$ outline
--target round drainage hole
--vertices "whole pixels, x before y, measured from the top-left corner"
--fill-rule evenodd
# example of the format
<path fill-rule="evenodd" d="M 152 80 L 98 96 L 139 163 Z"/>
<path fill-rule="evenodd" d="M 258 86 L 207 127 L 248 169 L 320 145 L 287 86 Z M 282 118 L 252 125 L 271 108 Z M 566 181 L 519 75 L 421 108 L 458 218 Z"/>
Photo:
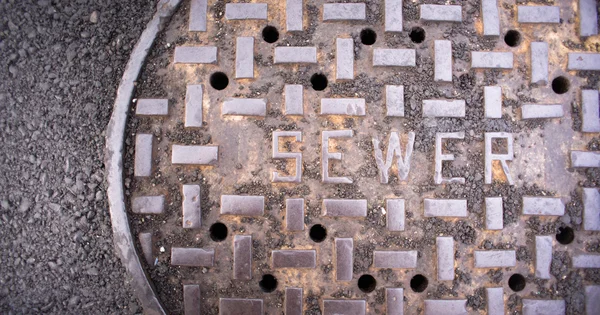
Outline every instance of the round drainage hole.
<path fill-rule="evenodd" d="M 519 32 L 515 30 L 509 30 L 505 35 L 504 40 L 507 45 L 511 47 L 517 47 L 521 42 L 521 36 Z"/>
<path fill-rule="evenodd" d="M 228 229 L 226 225 L 222 223 L 219 222 L 212 224 L 209 230 L 210 234 L 210 236 L 213 241 L 220 242 L 226 239 L 228 233 Z"/>
<path fill-rule="evenodd" d="M 316 224 L 311 227 L 309 234 L 310 238 L 315 242 L 320 242 L 324 241 L 327 235 L 327 231 L 325 227 L 319 224 Z"/>
<path fill-rule="evenodd" d="M 410 32 L 409 35 L 410 38 L 413 43 L 422 43 L 425 39 L 425 31 L 423 28 L 419 27 L 413 27 Z"/>
<path fill-rule="evenodd" d="M 568 227 L 562 227 L 558 229 L 558 233 L 556 235 L 556 240 L 561 244 L 566 245 L 572 243 L 575 237 L 573 228 Z"/>
<path fill-rule="evenodd" d="M 358 286 L 361 291 L 367 293 L 369 293 L 375 290 L 376 286 L 376 280 L 373 276 L 366 274 L 361 276 L 358 280 Z"/>
<path fill-rule="evenodd" d="M 569 89 L 570 88 L 570 84 L 568 79 L 562 76 L 560 76 L 555 78 L 552 82 L 552 88 L 554 92 L 558 94 L 562 94 L 566 93 Z"/>
<path fill-rule="evenodd" d="M 418 293 L 422 292 L 427 288 L 428 284 L 428 279 L 424 276 L 420 274 L 417 274 L 412 278 L 410 282 L 410 286 L 413 291 Z"/>
<path fill-rule="evenodd" d="M 377 36 L 377 35 L 374 30 L 367 28 L 365 29 L 363 29 L 360 34 L 360 37 L 362 44 L 367 45 L 372 45 L 376 42 Z"/>
<path fill-rule="evenodd" d="M 214 72 L 210 77 L 210 84 L 213 88 L 217 90 L 221 90 L 225 89 L 228 85 L 229 81 L 227 76 L 225 73 L 221 72 Z"/>
<path fill-rule="evenodd" d="M 262 33 L 262 39 L 268 43 L 275 43 L 279 38 L 279 33 L 276 27 L 272 26 L 267 26 L 263 28 Z"/>
<path fill-rule="evenodd" d="M 317 91 L 321 91 L 325 89 L 327 86 L 328 82 L 327 78 L 324 74 L 320 73 L 316 73 L 318 74 L 313 74 L 310 80 L 312 85 L 313 89 Z"/>
<path fill-rule="evenodd" d="M 524 276 L 520 274 L 513 274 L 509 279 L 508 284 L 511 289 L 516 292 L 522 291 L 525 288 L 526 284 L 526 280 Z"/>
<path fill-rule="evenodd" d="M 273 275 L 269 274 L 265 274 L 259 282 L 259 286 L 263 292 L 268 293 L 272 292 L 276 290 L 278 284 L 277 280 Z"/>

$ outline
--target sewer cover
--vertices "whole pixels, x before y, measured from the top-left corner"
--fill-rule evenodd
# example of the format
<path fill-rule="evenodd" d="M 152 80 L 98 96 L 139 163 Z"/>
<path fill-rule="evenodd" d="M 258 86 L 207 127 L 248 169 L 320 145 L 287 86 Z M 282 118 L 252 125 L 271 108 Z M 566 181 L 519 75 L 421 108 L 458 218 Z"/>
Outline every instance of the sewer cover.
<path fill-rule="evenodd" d="M 126 211 L 137 254 L 158 299 L 167 313 L 204 314 L 484 314 L 598 314 L 600 293 L 600 151 L 598 5 L 594 0 L 550 1 L 352 1 L 265 0 L 249 2 L 194 0 L 182 2 L 157 37 L 137 81 L 126 124 L 123 175 Z"/>

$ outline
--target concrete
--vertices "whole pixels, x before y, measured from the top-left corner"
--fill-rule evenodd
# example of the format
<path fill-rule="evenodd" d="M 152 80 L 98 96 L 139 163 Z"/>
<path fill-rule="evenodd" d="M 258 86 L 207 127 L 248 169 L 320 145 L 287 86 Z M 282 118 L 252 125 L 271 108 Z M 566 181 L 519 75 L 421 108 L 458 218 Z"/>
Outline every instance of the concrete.
<path fill-rule="evenodd" d="M 454 266 L 454 259 L 455 255 L 454 246 L 454 241 L 453 237 L 436 237 L 437 264 L 437 281 L 450 281 L 454 280 L 455 275 Z"/>
<path fill-rule="evenodd" d="M 535 246 L 536 250 L 535 257 L 535 274 L 536 278 L 545 279 L 551 279 L 550 269 L 552 260 L 552 252 L 553 236 L 535 236 Z"/>
<path fill-rule="evenodd" d="M 367 213 L 367 199 L 323 199 L 323 215 L 328 216 L 355 217 L 366 217 Z"/>
<path fill-rule="evenodd" d="M 181 145 L 175 145 L 175 143 L 172 147 L 172 154 L 171 163 L 174 164 L 201 165 L 214 165 L 218 160 L 218 146 Z"/>
<path fill-rule="evenodd" d="M 234 235 L 233 246 L 234 259 L 233 264 L 233 279 L 246 280 L 252 280 L 252 236 L 248 235 Z"/>
<path fill-rule="evenodd" d="M 432 199 L 424 198 L 424 213 L 425 217 L 465 217 L 468 215 L 467 206 L 467 200 L 451 199 Z"/>
<path fill-rule="evenodd" d="M 316 250 L 272 250 L 272 264 L 273 268 L 316 268 Z"/>
<path fill-rule="evenodd" d="M 434 40 L 434 81 L 443 82 L 452 82 L 453 63 L 452 62 L 452 42 L 448 40 Z"/>
<path fill-rule="evenodd" d="M 363 300 L 334 300 L 324 299 L 323 302 L 323 315 L 366 315 L 366 302 Z"/>
<path fill-rule="evenodd" d="M 236 79 L 245 78 L 254 78 L 254 37 L 236 37 L 235 62 L 235 75 Z"/>
<path fill-rule="evenodd" d="M 321 106 L 320 115 L 338 115 L 359 116 L 363 116 L 366 114 L 366 110 L 365 99 L 361 98 L 321 98 Z"/>
<path fill-rule="evenodd" d="M 183 197 L 182 204 L 182 213 L 183 217 L 182 224 L 183 228 L 192 228 L 196 229 L 201 228 L 201 216 L 202 218 L 201 206 L 200 185 L 182 185 L 182 193 Z"/>
<path fill-rule="evenodd" d="M 486 197 L 485 200 L 486 229 L 491 230 L 503 230 L 503 202 L 502 197 Z"/>
<path fill-rule="evenodd" d="M 531 83 L 536 83 L 542 85 L 548 84 L 548 44 L 544 42 L 531 42 L 530 46 L 531 66 Z"/>
<path fill-rule="evenodd" d="M 264 196 L 252 196 L 230 195 L 221 195 L 221 208 L 220 213 L 223 215 L 230 215 L 253 216 L 260 216 L 264 214 Z"/>
<path fill-rule="evenodd" d="M 519 23 L 560 23 L 560 8 L 557 6 L 518 6 L 517 19 Z"/>
<path fill-rule="evenodd" d="M 302 231 L 305 229 L 304 224 L 304 210 L 305 204 L 304 199 L 300 198 L 295 199 L 286 199 L 286 213 L 285 217 L 286 223 L 286 230 L 291 231 Z"/>
<path fill-rule="evenodd" d="M 565 211 L 565 206 L 561 199 L 552 197 L 537 197 L 523 196 L 523 215 L 539 215 L 560 216 L 564 215 Z"/>
<path fill-rule="evenodd" d="M 596 188 L 582 188 L 582 197 L 584 206 L 583 217 L 583 226 L 584 230 L 593 231 L 600 231 L 600 191 Z"/>
<path fill-rule="evenodd" d="M 500 26 L 498 5 L 497 0 L 481 0 L 481 14 L 483 22 L 483 36 L 500 36 Z"/>
<path fill-rule="evenodd" d="M 190 4 L 189 15 L 188 30 L 190 31 L 205 32 L 207 29 L 207 0 L 191 0 Z"/>
<path fill-rule="evenodd" d="M 257 99 L 235 98 L 227 98 L 223 101 L 222 110 L 222 115 L 249 116 L 266 116 L 266 111 L 267 99 Z"/>
<path fill-rule="evenodd" d="M 484 112 L 485 118 L 502 118 L 502 88 L 499 86 L 484 86 L 484 105 L 485 107 Z"/>
<path fill-rule="evenodd" d="M 386 217 L 386 221 L 387 227 L 389 231 L 404 231 L 405 227 L 405 203 L 404 199 L 386 199 L 386 210 L 387 212 Z"/>
<path fill-rule="evenodd" d="M 498 69 L 513 69 L 513 52 L 494 52 L 472 51 L 471 54 L 471 68 Z"/>
<path fill-rule="evenodd" d="M 203 267 L 212 267 L 214 264 L 214 256 L 215 254 L 214 249 L 190 248 L 187 248 L 171 247 L 171 265 L 176 266 Z"/>
<path fill-rule="evenodd" d="M 290 85 L 286 84 L 284 92 L 285 96 L 285 115 L 298 115 L 302 116 L 304 114 L 303 107 L 303 86 L 299 84 L 294 85 Z"/>
<path fill-rule="evenodd" d="M 354 42 L 352 38 L 336 38 L 336 80 L 350 80 L 354 79 Z"/>
<path fill-rule="evenodd" d="M 404 86 L 392 85 L 385 85 L 385 96 L 386 112 L 386 116 L 395 117 L 404 117 Z"/>
<path fill-rule="evenodd" d="M 225 18 L 229 20 L 241 20 L 258 19 L 263 20 L 267 19 L 268 15 L 268 5 L 265 3 L 227 3 L 225 7 Z"/>
<path fill-rule="evenodd" d="M 278 64 L 285 63 L 317 63 L 317 51 L 316 47 L 298 47 L 291 46 L 287 47 L 275 47 L 274 54 L 274 63 Z"/>
<path fill-rule="evenodd" d="M 385 32 L 403 32 L 403 0 L 385 0 L 384 5 L 384 15 L 385 19 L 384 23 L 385 27 Z"/>
<path fill-rule="evenodd" d="M 542 118 L 540 119 L 555 118 L 560 118 L 564 116 L 563 105 L 554 105 L 526 104 L 521 106 L 522 119 L 537 119 Z"/>
<path fill-rule="evenodd" d="M 185 103 L 185 118 L 184 125 L 186 128 L 193 127 L 202 127 L 203 123 L 203 85 L 187 85 Z"/>
<path fill-rule="evenodd" d="M 448 117 L 461 118 L 465 117 L 465 100 L 448 100 L 440 99 L 438 100 L 423 100 L 423 117 L 430 117 L 434 118 L 439 117 Z"/>
<path fill-rule="evenodd" d="M 387 66 L 410 67 L 416 67 L 416 53 L 415 49 L 391 49 L 377 48 L 373 50 L 373 66 Z"/>
<path fill-rule="evenodd" d="M 591 133 L 600 132 L 600 109 L 599 92 L 596 90 L 582 90 L 581 92 L 582 106 L 581 104 L 582 109 L 581 113 L 582 117 L 582 132 L 589 132 Z"/>
<path fill-rule="evenodd" d="M 568 53 L 568 59 L 567 70 L 591 70 L 600 71 L 600 53 Z"/>
<path fill-rule="evenodd" d="M 467 315 L 466 304 L 467 300 L 424 300 L 424 308 L 425 306 L 424 315 Z"/>
<path fill-rule="evenodd" d="M 573 150 L 571 153 L 571 166 L 577 168 L 596 167 L 600 167 L 600 152 L 588 151 L 580 151 Z"/>
<path fill-rule="evenodd" d="M 335 265 L 336 281 L 351 281 L 353 277 L 353 238 L 335 238 Z"/>
<path fill-rule="evenodd" d="M 153 136 L 152 134 L 137 134 L 136 137 L 135 149 L 134 166 L 134 176 L 139 177 L 149 177 L 152 172 L 152 158 Z"/>
<path fill-rule="evenodd" d="M 285 8 L 286 16 L 286 28 L 288 32 L 301 31 L 303 30 L 303 10 L 304 12 L 303 4 L 303 0 L 286 0 L 286 10 Z"/>
<path fill-rule="evenodd" d="M 217 47 L 211 46 L 176 46 L 174 54 L 174 64 L 213 64 L 217 63 Z"/>
<path fill-rule="evenodd" d="M 163 195 L 159 195 L 157 196 L 140 196 L 132 198 L 132 203 L 131 208 L 133 213 L 146 214 L 159 214 L 163 213 L 164 209 L 164 203 L 165 199 Z"/>
<path fill-rule="evenodd" d="M 475 268 L 493 268 L 514 267 L 516 264 L 516 252 L 513 250 L 497 250 L 481 251 L 475 250 L 474 253 L 475 264 Z"/>
<path fill-rule="evenodd" d="M 425 21 L 446 22 L 462 22 L 462 7 L 459 5 L 442 5 L 424 4 L 420 4 L 420 19 Z"/>
<path fill-rule="evenodd" d="M 352 20 L 366 20 L 366 5 L 363 3 L 324 3 L 323 6 L 323 21 L 329 21 Z"/>
<path fill-rule="evenodd" d="M 416 250 L 410 251 L 377 251 L 377 250 L 373 252 L 373 267 L 376 268 L 406 269 L 412 269 L 417 267 L 417 254 L 418 254 Z"/>
<path fill-rule="evenodd" d="M 168 115 L 168 99 L 144 99 L 142 98 L 137 100 L 136 104 L 136 115 L 162 116 Z"/>
<path fill-rule="evenodd" d="M 527 299 L 522 299 L 523 309 L 523 315 L 542 315 L 546 314 L 559 315 L 564 315 L 566 307 L 564 300 L 549 300 Z"/>

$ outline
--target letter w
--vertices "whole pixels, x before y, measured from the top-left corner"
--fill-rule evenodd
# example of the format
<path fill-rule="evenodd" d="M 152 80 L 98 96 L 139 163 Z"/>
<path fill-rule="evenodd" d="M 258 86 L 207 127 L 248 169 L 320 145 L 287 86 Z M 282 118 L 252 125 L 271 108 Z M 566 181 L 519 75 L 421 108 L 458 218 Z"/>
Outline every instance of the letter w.
<path fill-rule="evenodd" d="M 410 162 L 413 150 L 415 136 L 415 132 L 408 132 L 408 140 L 405 151 L 404 158 L 401 157 L 402 152 L 400 145 L 399 137 L 397 132 L 391 132 L 389 138 L 386 160 L 383 160 L 383 153 L 379 146 L 380 142 L 376 137 L 371 138 L 374 147 L 375 157 L 380 177 L 380 183 L 388 183 L 389 177 L 389 170 L 392 165 L 394 155 L 397 159 L 398 171 L 401 180 L 406 180 L 410 170 Z"/>

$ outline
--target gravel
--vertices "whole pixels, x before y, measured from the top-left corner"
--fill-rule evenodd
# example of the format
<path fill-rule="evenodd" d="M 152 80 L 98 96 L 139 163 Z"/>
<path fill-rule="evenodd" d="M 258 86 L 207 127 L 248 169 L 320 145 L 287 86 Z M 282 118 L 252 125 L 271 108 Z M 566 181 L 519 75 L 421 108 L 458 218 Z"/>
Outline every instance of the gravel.
<path fill-rule="evenodd" d="M 124 270 L 114 252 L 105 186 L 103 158 L 104 132 L 110 116 L 118 84 L 131 50 L 153 13 L 156 1 L 146 0 L 0 0 L 0 158 L 0 314 L 29 313 L 79 314 L 138 313 L 141 309 L 133 296 Z"/>

